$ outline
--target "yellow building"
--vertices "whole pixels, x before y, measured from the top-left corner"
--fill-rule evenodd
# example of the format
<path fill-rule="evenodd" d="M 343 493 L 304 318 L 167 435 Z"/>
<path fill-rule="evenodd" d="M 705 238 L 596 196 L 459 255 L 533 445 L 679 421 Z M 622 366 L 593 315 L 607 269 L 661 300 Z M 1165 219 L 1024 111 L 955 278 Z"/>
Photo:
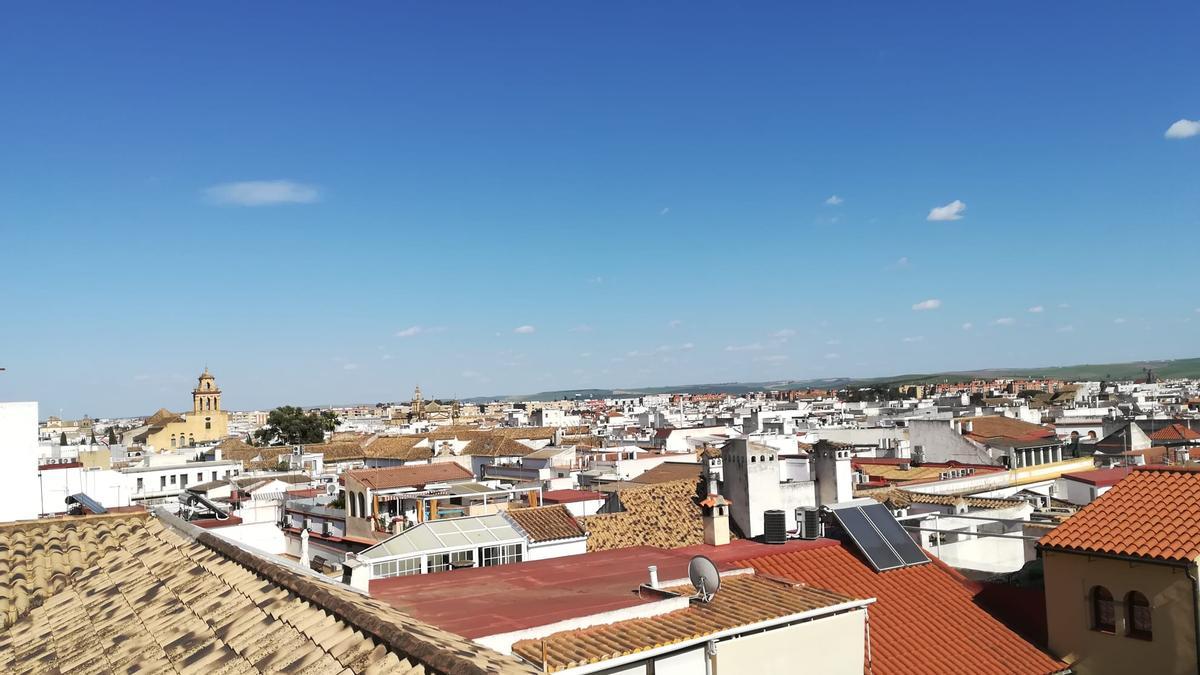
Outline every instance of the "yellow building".
<path fill-rule="evenodd" d="M 176 414 L 162 408 L 148 419 L 145 426 L 136 430 L 132 438 L 133 442 L 161 450 L 187 447 L 200 443 L 220 441 L 226 437 L 228 428 L 228 414 L 221 410 L 221 391 L 217 386 L 214 378 L 206 368 L 199 377 L 197 386 L 193 391 L 193 410 L 189 413 Z"/>
<path fill-rule="evenodd" d="M 1049 649 L 1081 675 L 1115 675 L 1128 673 L 1187 674 L 1200 672 L 1196 639 L 1200 632 L 1200 568 L 1200 473 L 1191 467 L 1137 467 L 1110 490 L 1042 538 L 1039 543 L 1043 558 Z"/>

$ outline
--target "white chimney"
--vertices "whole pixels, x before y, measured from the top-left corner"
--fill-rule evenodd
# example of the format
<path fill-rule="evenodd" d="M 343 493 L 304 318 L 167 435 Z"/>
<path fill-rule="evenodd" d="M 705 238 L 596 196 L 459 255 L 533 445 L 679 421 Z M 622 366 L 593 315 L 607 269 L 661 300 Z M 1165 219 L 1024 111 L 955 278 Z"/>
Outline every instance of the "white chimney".
<path fill-rule="evenodd" d="M 655 589 L 659 588 L 659 582 L 658 575 L 657 566 L 653 565 L 648 566 L 649 576 L 649 586 Z"/>

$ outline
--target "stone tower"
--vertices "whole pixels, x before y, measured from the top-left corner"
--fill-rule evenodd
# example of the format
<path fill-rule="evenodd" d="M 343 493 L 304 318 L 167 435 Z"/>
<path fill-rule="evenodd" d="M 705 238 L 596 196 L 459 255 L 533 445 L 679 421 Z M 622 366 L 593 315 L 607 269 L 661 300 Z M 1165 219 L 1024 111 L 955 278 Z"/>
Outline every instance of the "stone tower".
<path fill-rule="evenodd" d="M 418 384 L 415 388 L 411 406 L 411 416 L 415 419 L 420 420 L 423 416 L 424 412 L 424 408 L 421 390 Z"/>
<path fill-rule="evenodd" d="M 723 472 L 722 493 L 730 501 L 729 511 L 735 523 L 745 537 L 753 538 L 764 533 L 764 511 L 782 508 L 782 494 L 779 486 L 780 476 L 778 459 L 774 448 L 750 442 L 744 439 L 731 439 L 722 449 L 721 460 Z"/>
<path fill-rule="evenodd" d="M 210 372 L 206 366 L 204 372 L 199 376 L 197 386 L 193 391 L 194 413 L 215 412 L 220 411 L 221 390 L 216 385 L 214 376 Z"/>

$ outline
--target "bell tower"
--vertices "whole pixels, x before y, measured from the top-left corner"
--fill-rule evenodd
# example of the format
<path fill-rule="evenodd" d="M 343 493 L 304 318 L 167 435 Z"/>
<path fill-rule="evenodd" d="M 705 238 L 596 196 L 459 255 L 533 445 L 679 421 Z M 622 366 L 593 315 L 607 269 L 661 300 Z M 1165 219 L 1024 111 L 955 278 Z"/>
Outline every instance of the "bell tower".
<path fill-rule="evenodd" d="M 411 406 L 411 415 L 418 420 L 422 419 L 424 412 L 422 393 L 418 384 L 415 388 Z"/>
<path fill-rule="evenodd" d="M 220 412 L 221 391 L 215 383 L 215 379 L 206 366 L 204 372 L 199 376 L 197 386 L 193 391 L 193 413 Z"/>

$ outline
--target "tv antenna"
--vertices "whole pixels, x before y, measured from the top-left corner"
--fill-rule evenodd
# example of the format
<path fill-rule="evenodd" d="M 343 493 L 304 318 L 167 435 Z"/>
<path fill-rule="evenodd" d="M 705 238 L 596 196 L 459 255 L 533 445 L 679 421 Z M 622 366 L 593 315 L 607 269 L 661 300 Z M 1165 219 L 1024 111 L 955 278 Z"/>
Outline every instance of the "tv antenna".
<path fill-rule="evenodd" d="M 697 593 L 693 598 L 701 600 L 706 603 L 710 602 L 720 588 L 720 577 L 718 569 L 712 560 L 702 555 L 696 555 L 690 561 L 688 567 L 689 578 Z"/>

